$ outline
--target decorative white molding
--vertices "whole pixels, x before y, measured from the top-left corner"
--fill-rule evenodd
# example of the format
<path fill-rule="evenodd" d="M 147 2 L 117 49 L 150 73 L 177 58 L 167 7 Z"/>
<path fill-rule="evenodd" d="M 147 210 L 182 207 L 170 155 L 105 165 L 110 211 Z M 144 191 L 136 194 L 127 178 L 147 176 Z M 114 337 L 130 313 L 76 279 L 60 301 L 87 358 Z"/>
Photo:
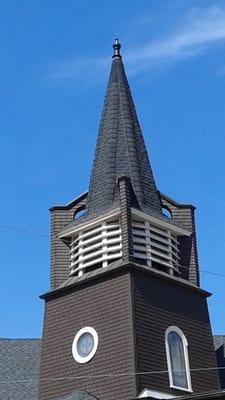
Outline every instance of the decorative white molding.
<path fill-rule="evenodd" d="M 71 238 L 70 249 L 70 276 L 81 276 L 86 272 L 88 272 L 94 268 L 107 267 L 111 262 L 122 258 L 122 244 L 120 218 L 120 209 L 118 208 L 89 222 L 78 224 L 67 229 L 60 234 L 60 238 Z M 163 268 L 172 275 L 179 272 L 179 243 L 176 236 L 183 235 L 190 235 L 191 233 L 168 222 L 151 216 L 132 208 L 133 230 L 133 253 L 134 257 L 145 262 L 147 266 L 161 269 Z"/>
<path fill-rule="evenodd" d="M 80 329 L 75 336 L 75 337 L 72 344 L 72 354 L 74 358 L 77 362 L 82 364 L 85 363 L 89 362 L 94 356 L 97 350 L 98 344 L 98 335 L 94 328 L 90 327 L 85 327 L 81 329 Z M 88 333 L 92 336 L 94 343 L 93 347 L 89 354 L 87 356 L 83 357 L 79 354 L 78 349 L 78 342 L 82 335 L 86 334 L 84 333 Z"/>
<path fill-rule="evenodd" d="M 165 333 L 165 340 L 166 354 L 167 360 L 168 370 L 170 385 L 171 388 L 182 390 L 182 391 L 193 392 L 192 388 L 190 370 L 188 351 L 188 342 L 182 330 L 176 326 L 172 326 L 168 327 Z M 170 332 L 174 332 L 178 334 L 182 341 L 184 354 L 185 366 L 185 371 L 187 379 L 187 388 L 174 385 L 173 378 L 171 360 L 170 351 L 169 347 L 168 336 Z"/>
<path fill-rule="evenodd" d="M 150 398 L 163 400 L 172 399 L 176 398 L 178 396 L 168 394 L 163 392 L 153 390 L 145 388 L 145 389 L 141 391 L 137 398 Z"/>
<path fill-rule="evenodd" d="M 120 213 L 120 208 L 118 208 L 113 210 L 112 210 L 104 215 L 105 216 L 102 215 L 96 218 L 95 218 L 89 222 L 81 222 L 80 224 L 73 226 L 71 226 L 60 233 L 58 237 L 61 239 L 68 237 L 70 237 L 72 234 L 77 233 L 83 230 L 84 228 L 87 229 L 91 228 L 91 227 L 96 225 L 100 222 L 102 222 L 112 217 L 118 216 Z"/>
<path fill-rule="evenodd" d="M 136 214 L 136 209 L 132 216 L 133 249 L 133 254 L 135 258 L 144 260 L 148 266 L 157 268 L 157 265 L 166 269 L 166 271 L 173 275 L 174 273 L 179 271 L 179 262 L 180 258 L 179 251 L 179 243 L 177 239 L 177 234 L 174 233 L 174 230 L 168 229 L 168 225 L 171 228 L 171 225 L 166 224 L 166 225 L 159 220 L 152 222 L 152 218 L 145 219 L 146 215 L 143 213 Z"/>
<path fill-rule="evenodd" d="M 150 222 L 154 225 L 167 229 L 168 229 L 175 234 L 178 235 L 190 236 L 191 234 L 191 232 L 187 230 L 177 226 L 173 224 L 168 221 L 157 218 L 143 212 L 139 210 L 132 208 L 132 215 L 135 216 L 139 217 L 145 220 Z"/>
<path fill-rule="evenodd" d="M 96 266 L 96 268 L 103 267 L 107 267 L 109 262 L 122 258 L 122 244 L 120 220 L 118 214 L 113 214 L 107 218 L 99 219 L 94 223 L 83 226 L 83 230 L 75 231 L 72 235 L 72 240 L 70 246 L 70 275 L 76 275 L 80 276 Z"/>

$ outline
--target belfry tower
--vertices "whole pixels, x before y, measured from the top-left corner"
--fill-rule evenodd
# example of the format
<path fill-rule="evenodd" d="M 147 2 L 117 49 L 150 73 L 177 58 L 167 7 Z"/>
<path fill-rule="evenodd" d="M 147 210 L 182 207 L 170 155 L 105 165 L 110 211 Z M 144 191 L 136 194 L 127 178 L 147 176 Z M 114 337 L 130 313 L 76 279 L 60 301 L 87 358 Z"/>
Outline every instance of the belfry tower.
<path fill-rule="evenodd" d="M 45 301 L 45 306 L 39 400 L 69 399 L 76 398 L 73 392 L 81 394 L 79 398 L 96 398 L 102 400 L 131 400 L 138 396 L 143 397 L 163 399 L 216 390 L 219 386 L 206 299 L 209 294 L 199 287 L 199 276 L 194 215 L 194 207 L 189 204 L 179 204 L 157 190 L 125 72 L 120 52 L 120 45 L 117 39 L 113 46 L 114 50 L 111 70 L 99 130 L 88 192 L 80 195 L 66 205 L 51 207 L 51 290 L 41 296 Z"/>

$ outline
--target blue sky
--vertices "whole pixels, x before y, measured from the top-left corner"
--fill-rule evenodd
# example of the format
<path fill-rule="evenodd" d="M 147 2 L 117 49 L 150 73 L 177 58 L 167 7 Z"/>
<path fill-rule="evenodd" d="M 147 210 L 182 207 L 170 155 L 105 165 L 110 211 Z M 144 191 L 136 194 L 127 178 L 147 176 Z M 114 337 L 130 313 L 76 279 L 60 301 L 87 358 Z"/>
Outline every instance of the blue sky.
<path fill-rule="evenodd" d="M 0 337 L 36 337 L 41 335 L 43 310 L 43 305 L 38 296 L 47 290 L 49 285 L 49 206 L 67 202 L 88 188 L 89 176 L 102 105 L 111 62 L 112 42 L 118 35 L 122 43 L 122 54 L 157 184 L 160 190 L 178 201 L 193 203 L 197 208 L 196 212 L 200 266 L 202 270 L 225 275 L 225 242 L 224 219 L 225 190 L 224 186 L 225 158 L 225 112 L 225 1 L 191 0 L 92 1 L 26 0 L 0 0 L 0 33 L 1 37 L 0 62 L 0 179 L 1 185 L 0 208 L 0 259 L 1 269 L 0 312 L 1 316 Z M 224 307 L 225 303 L 225 277 L 201 272 L 201 286 L 214 293 L 209 302 L 211 319 L 214 333 L 225 333 Z"/>

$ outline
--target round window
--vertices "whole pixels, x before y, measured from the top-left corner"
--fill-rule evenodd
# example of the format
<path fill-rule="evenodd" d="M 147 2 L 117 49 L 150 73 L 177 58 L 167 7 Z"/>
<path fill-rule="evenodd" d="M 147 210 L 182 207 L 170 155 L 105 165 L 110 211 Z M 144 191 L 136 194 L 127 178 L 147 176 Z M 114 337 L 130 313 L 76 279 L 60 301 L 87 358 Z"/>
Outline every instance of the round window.
<path fill-rule="evenodd" d="M 80 363 L 86 363 L 90 361 L 96 353 L 98 345 L 98 336 L 96 331 L 91 327 L 87 327 L 80 329 L 75 336 L 72 346 L 72 353 L 75 360 Z"/>

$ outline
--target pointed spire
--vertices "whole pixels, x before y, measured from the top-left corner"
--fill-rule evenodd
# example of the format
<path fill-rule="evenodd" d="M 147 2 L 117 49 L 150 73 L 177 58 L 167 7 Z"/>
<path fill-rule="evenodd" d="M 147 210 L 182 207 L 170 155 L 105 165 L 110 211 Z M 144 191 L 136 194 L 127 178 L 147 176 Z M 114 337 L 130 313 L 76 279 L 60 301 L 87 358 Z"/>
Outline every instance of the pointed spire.
<path fill-rule="evenodd" d="M 114 52 L 110 75 L 105 97 L 104 105 L 100 123 L 98 136 L 90 183 L 86 210 L 90 214 L 97 214 L 113 208 L 119 206 L 118 178 L 123 175 L 130 177 L 132 188 L 136 198 L 136 203 L 141 210 L 151 214 L 161 215 L 161 204 L 149 161 L 144 141 L 136 113 L 135 108 L 120 53 L 121 46 L 117 38 L 113 46 Z"/>

